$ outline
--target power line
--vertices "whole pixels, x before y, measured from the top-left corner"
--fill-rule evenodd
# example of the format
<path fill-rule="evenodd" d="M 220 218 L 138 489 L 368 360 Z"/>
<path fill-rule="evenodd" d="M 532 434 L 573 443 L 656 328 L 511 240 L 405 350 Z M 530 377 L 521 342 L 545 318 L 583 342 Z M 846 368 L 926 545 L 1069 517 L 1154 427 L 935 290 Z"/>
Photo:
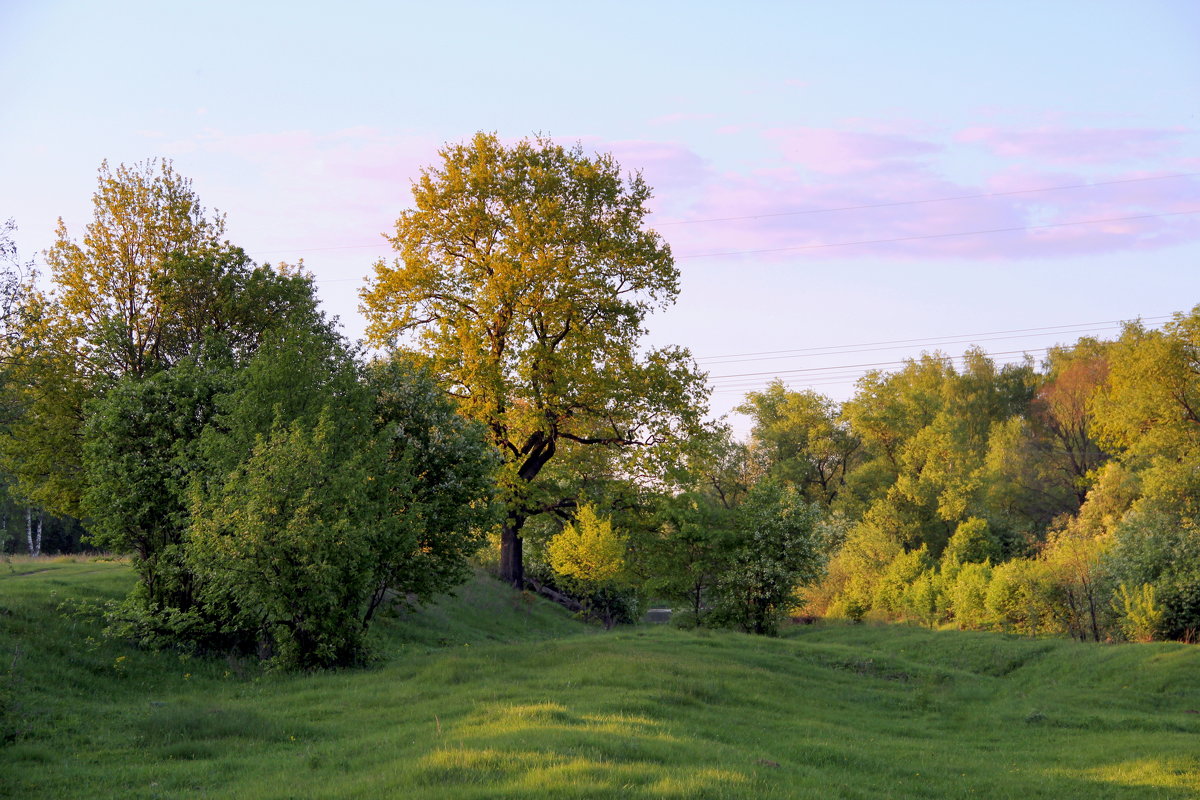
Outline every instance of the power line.
<path fill-rule="evenodd" d="M 756 361 L 780 360 L 827 355 L 836 355 L 904 349 L 914 346 L 912 344 L 902 343 L 893 345 L 855 349 L 843 349 L 851 346 L 841 346 L 837 349 L 812 348 L 818 352 L 793 351 L 785 355 L 767 355 L 752 357 L 716 360 L 712 357 L 705 359 L 697 359 L 698 363 L 705 362 L 707 366 L 715 366 Z M 986 336 L 979 334 L 968 334 L 954 339 L 936 340 L 914 340 L 928 346 L 963 344 L 972 345 L 980 342 L 1009 340 L 1044 336 L 1046 332 L 1040 332 L 1001 336 Z M 1114 323 L 1102 327 L 1092 326 L 1074 326 L 1066 330 L 1057 330 L 1056 333 L 1081 334 L 1098 333 L 1113 330 Z M 1142 318 L 1146 319 L 1161 319 L 1159 318 Z"/>
<path fill-rule="evenodd" d="M 815 373 L 832 371 L 864 368 L 871 369 L 879 367 L 902 365 L 907 363 L 910 359 L 896 361 L 838 365 L 823 367 L 800 368 L 775 372 L 772 371 L 734 374 L 718 376 L 710 376 L 709 380 L 716 380 L 734 378 L 792 375 L 798 373 Z M 988 357 L 995 356 L 1041 353 L 1049 352 L 1051 347 L 1027 350 L 1004 351 L 986 354 Z M 959 360 L 965 358 L 965 356 L 944 356 L 951 360 Z"/>
<path fill-rule="evenodd" d="M 743 395 L 756 390 L 763 389 L 775 380 L 779 380 L 788 389 L 798 386 L 808 388 L 843 385 L 855 383 L 872 370 L 860 370 L 852 372 L 816 375 L 814 380 L 803 380 L 803 376 L 786 380 L 777 377 L 770 380 L 757 380 L 711 385 L 712 393 L 716 396 Z M 1018 365 L 1024 362 L 1023 358 L 992 362 L 999 368 Z M 1022 355 L 1031 355 L 1039 351 L 1022 351 Z M 906 362 L 894 362 L 901 365 Z"/>
<path fill-rule="evenodd" d="M 1003 334 L 1021 334 L 1031 332 L 1055 331 L 1060 329 L 1120 324 L 1130 320 L 1123 319 L 1101 321 L 983 332 L 968 334 L 951 334 L 943 336 L 921 338 L 884 340 L 818 347 L 768 351 L 758 351 L 706 357 L 697 359 L 701 362 L 720 359 L 792 353 L 801 353 L 855 347 L 866 347 L 878 345 L 938 343 L 942 340 L 987 336 L 995 336 Z M 1144 320 L 1167 319 L 1174 315 L 1166 314 L 1162 315 L 1135 317 Z"/>
<path fill-rule="evenodd" d="M 974 199 L 981 199 L 1053 191 L 1183 178 L 1200 176 L 1200 173 L 1182 173 L 1177 174 L 1048 187 L 1040 188 L 944 197 L 824 208 L 728 217 L 687 220 L 674 220 L 656 223 L 656 227 L 761 219 L 845 211 L 873 209 Z"/>
<path fill-rule="evenodd" d="M 821 367 L 716 376 L 709 376 L 708 380 L 715 394 L 742 393 L 763 386 L 773 380 L 783 380 L 782 376 L 804 373 L 818 373 L 811 376 L 820 380 L 802 383 L 807 387 L 844 384 L 859 379 L 874 367 L 906 365 L 912 358 L 899 361 L 858 364 L 843 364 Z M 1077 330 L 1085 326 L 1124 323 L 1125 319 L 1092 323 L 1079 323 L 1070 325 L 1046 326 L 988 333 L 1023 333 L 1027 331 L 1055 331 L 1063 333 L 1088 333 L 1095 329 Z M 836 355 L 855 352 L 872 352 L 872 349 L 848 350 L 835 348 L 857 347 L 859 345 L 845 345 L 823 348 L 808 348 L 795 351 L 763 351 L 769 354 L 795 352 L 808 353 L 815 350 L 823 350 L 815 355 Z M 1003 351 L 984 354 L 989 358 L 996 356 L 1025 356 L 1048 353 L 1059 345 L 1016 351 Z M 963 342 L 938 342 L 927 339 L 905 339 L 860 344 L 864 347 L 871 344 L 946 344 Z M 1174 315 L 1141 316 L 1139 320 L 1153 321 L 1169 319 Z M 1022 363 L 1023 357 L 994 363 L 1001 367 Z M 967 355 L 942 356 L 950 361 L 964 361 Z M 965 334 L 954 338 L 978 337 L 986 334 Z M 783 381 L 786 387 L 796 381 L 794 377 L 791 381 Z M 739 363 L 736 361 L 723 361 L 716 364 Z M 886 347 L 877 350 L 898 348 Z M 769 375 L 769 380 L 762 380 Z M 752 358 L 744 360 L 760 360 Z"/>
<path fill-rule="evenodd" d="M 1100 219 L 979 230 L 948 233 L 918 235 L 880 239 L 815 244 L 766 249 L 689 254 L 677 256 L 675 260 L 743 255 L 753 255 L 800 251 L 873 244 L 896 243 L 921 240 L 1037 230 L 1083 225 L 1130 221 L 1195 214 L 1200 213 L 1200 208 L 1192 210 Z"/>

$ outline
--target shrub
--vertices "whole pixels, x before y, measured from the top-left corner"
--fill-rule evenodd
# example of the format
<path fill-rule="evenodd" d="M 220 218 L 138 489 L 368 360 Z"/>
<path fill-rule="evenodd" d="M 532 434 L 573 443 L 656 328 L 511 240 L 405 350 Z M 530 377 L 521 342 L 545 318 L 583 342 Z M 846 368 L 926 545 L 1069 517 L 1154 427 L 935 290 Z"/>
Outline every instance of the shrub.
<path fill-rule="evenodd" d="M 959 628 L 965 629 L 986 627 L 990 623 L 992 616 L 987 604 L 987 600 L 993 569 L 988 562 L 962 564 L 953 573 L 953 579 L 947 582 L 946 591 L 948 609 Z"/>
<path fill-rule="evenodd" d="M 875 588 L 872 603 L 876 610 L 889 615 L 899 615 L 907 612 L 913 613 L 904 598 L 909 589 L 932 565 L 926 548 L 923 544 L 919 549 L 908 552 L 900 552 L 883 571 Z M 918 618 L 923 618 L 923 614 L 917 614 Z"/>
<path fill-rule="evenodd" d="M 976 517 L 972 517 L 960 523 L 951 537 L 943 554 L 943 559 L 951 558 L 961 563 L 975 563 L 987 561 L 998 561 L 1001 555 L 1001 548 L 999 543 L 991 533 L 987 521 Z"/>
<path fill-rule="evenodd" d="M 727 565 L 722 571 L 716 585 L 713 615 L 715 620 L 751 633 L 773 635 L 796 604 L 795 588 L 819 578 L 824 566 L 824 549 L 816 527 L 819 509 L 804 502 L 796 490 L 765 482 L 755 486 L 734 516 L 735 542 Z"/>
<path fill-rule="evenodd" d="M 1132 641 L 1141 642 L 1153 641 L 1160 636 L 1165 618 L 1165 609 L 1157 600 L 1154 588 L 1151 584 L 1143 584 L 1135 590 L 1131 590 L 1123 583 L 1118 587 L 1117 597 L 1120 604 L 1122 632 Z"/>

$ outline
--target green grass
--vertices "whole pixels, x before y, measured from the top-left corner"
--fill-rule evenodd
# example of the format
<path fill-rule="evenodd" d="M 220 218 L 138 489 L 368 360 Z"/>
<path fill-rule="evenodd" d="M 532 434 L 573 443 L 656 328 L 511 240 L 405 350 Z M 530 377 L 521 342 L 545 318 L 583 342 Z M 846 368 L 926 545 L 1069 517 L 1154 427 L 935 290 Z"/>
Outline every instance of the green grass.
<path fill-rule="evenodd" d="M 95 623 L 56 610 L 67 597 L 95 601 L 122 596 L 132 579 L 121 563 L 43 561 L 0 564 L 0 680 L 15 706 L 2 725 L 19 736 L 0 748 L 0 796 L 27 798 L 319 798 L 671 797 L 686 798 L 1191 798 L 1200 790 L 1200 650 L 1179 644 L 1103 646 L 913 628 L 819 625 L 792 629 L 782 640 L 647 627 L 604 633 L 578 624 L 555 608 L 479 577 L 452 599 L 373 629 L 379 663 L 368 669 L 309 675 L 264 674 L 250 664 L 140 651 L 102 638 Z"/>

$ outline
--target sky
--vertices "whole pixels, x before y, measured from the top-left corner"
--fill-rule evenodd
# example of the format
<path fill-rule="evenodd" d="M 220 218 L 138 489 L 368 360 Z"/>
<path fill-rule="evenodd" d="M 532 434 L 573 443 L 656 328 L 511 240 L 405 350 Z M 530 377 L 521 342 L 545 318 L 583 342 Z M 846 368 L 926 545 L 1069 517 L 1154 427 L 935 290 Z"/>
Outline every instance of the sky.
<path fill-rule="evenodd" d="M 648 319 L 648 344 L 687 346 L 710 376 L 713 414 L 724 415 L 774 377 L 845 400 L 867 368 L 892 369 L 925 350 L 957 356 L 974 343 L 1005 363 L 1087 335 L 1115 337 L 1122 319 L 1157 325 L 1200 301 L 1200 5 L 1192 0 L 945 2 L 490 2 L 72 2 L 0 0 L 0 221 L 14 218 L 22 257 L 40 260 L 60 216 L 76 238 L 89 221 L 98 164 L 171 158 L 207 207 L 226 213 L 229 238 L 260 261 L 302 263 L 315 277 L 322 302 L 352 339 L 363 334 L 357 294 L 377 259 L 390 257 L 385 235 L 411 200 L 410 183 L 444 146 L 486 130 L 510 141 L 538 134 L 613 156 L 654 188 L 651 224 L 670 244 L 682 277 L 677 304 Z M 735 413 L 729 420 L 744 435 L 749 422 Z"/>

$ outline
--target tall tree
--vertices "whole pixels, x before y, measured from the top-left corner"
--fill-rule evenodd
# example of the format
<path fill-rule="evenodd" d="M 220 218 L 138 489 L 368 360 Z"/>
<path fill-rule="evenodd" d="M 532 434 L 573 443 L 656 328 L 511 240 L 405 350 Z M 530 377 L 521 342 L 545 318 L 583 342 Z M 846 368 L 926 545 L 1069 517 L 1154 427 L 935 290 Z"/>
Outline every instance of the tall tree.
<path fill-rule="evenodd" d="M 1130 325 L 1110 350 L 1107 386 L 1093 397 L 1091 405 L 1098 439 L 1105 448 L 1119 453 L 1126 463 L 1143 471 L 1144 496 L 1155 504 L 1169 507 L 1172 511 L 1200 521 L 1200 305 L 1187 314 L 1177 314 L 1161 331 L 1145 330 L 1139 325 Z"/>
<path fill-rule="evenodd" d="M 32 280 L 36 277 L 32 261 L 22 261 L 12 234 L 17 230 L 16 222 L 11 218 L 0 224 L 0 345 L 3 349 L 0 353 L 0 363 L 8 364 L 12 357 L 19 331 L 19 319 L 23 294 Z"/>
<path fill-rule="evenodd" d="M 542 137 L 505 146 L 496 136 L 480 133 L 469 144 L 451 145 L 441 150 L 441 163 L 425 170 L 413 186 L 415 207 L 401 214 L 391 241 L 401 257 L 391 264 L 380 261 L 361 294 L 371 343 L 423 351 L 435 375 L 467 415 L 484 423 L 506 463 L 500 477 L 506 514 L 501 543 L 501 576 L 517 586 L 523 585 L 522 528 L 526 520 L 564 502 L 537 478 L 559 451 L 578 447 L 635 448 L 665 443 L 696 428 L 707 391 L 686 350 L 671 348 L 643 350 L 640 344 L 646 315 L 675 301 L 679 279 L 668 245 L 645 225 L 650 190 L 639 175 L 624 177 L 611 155 L 586 156 L 578 145 L 568 150 Z"/>
<path fill-rule="evenodd" d="M 130 167 L 123 164 L 112 170 L 106 161 L 100 167 L 93 215 L 81 242 L 74 241 L 60 218 L 56 242 L 45 255 L 55 287 L 54 305 L 60 310 L 59 321 L 78 342 L 81 354 L 92 371 L 112 377 L 144 374 L 155 366 L 170 317 L 165 311 L 156 284 L 168 256 L 217 246 L 224 231 L 224 218 L 219 215 L 209 216 L 191 187 L 190 180 L 179 175 L 169 161 L 150 160 Z"/>
<path fill-rule="evenodd" d="M 751 437 L 754 454 L 764 472 L 773 479 L 794 486 L 810 500 L 828 506 L 836 497 L 843 485 L 859 442 L 840 419 L 838 406 L 829 398 L 811 390 L 789 391 L 777 379 L 761 392 L 751 392 L 738 410 L 754 419 Z"/>
<path fill-rule="evenodd" d="M 1056 466 L 1074 493 L 1079 505 L 1083 503 L 1091 483 L 1093 472 L 1107 457 L 1094 440 L 1091 428 L 1090 403 L 1107 382 L 1108 374 L 1107 345 L 1090 338 L 1083 338 L 1070 348 L 1062 347 L 1051 349 L 1048 360 L 1049 374 L 1046 381 L 1036 392 L 1032 406 L 1033 417 L 1050 444 L 1049 448 L 1057 457 Z"/>
<path fill-rule="evenodd" d="M 176 173 L 170 162 L 148 161 L 134 166 L 101 164 L 93 205 L 93 217 L 80 241 L 74 240 L 60 218 L 56 243 L 45 253 L 52 285 L 49 292 L 30 291 L 23 299 L 12 374 L 22 418 L 3 436 L 0 451 L 5 468 L 16 477 L 17 493 L 57 514 L 79 516 L 82 485 L 82 430 L 87 402 L 125 376 L 143 377 L 162 366 L 164 346 L 178 315 L 166 305 L 159 287 L 169 258 L 217 248 L 225 227 L 222 216 L 207 214 L 187 179 Z"/>
<path fill-rule="evenodd" d="M 1141 493 L 1114 531 L 1115 544 L 1107 559 L 1116 574 L 1133 589 L 1145 582 L 1164 609 L 1161 632 L 1168 637 L 1195 640 L 1200 627 L 1200 305 L 1186 314 L 1180 313 L 1160 331 L 1146 330 L 1139 324 L 1130 325 L 1110 350 L 1108 384 L 1093 397 L 1092 408 L 1099 442 L 1136 475 Z"/>

